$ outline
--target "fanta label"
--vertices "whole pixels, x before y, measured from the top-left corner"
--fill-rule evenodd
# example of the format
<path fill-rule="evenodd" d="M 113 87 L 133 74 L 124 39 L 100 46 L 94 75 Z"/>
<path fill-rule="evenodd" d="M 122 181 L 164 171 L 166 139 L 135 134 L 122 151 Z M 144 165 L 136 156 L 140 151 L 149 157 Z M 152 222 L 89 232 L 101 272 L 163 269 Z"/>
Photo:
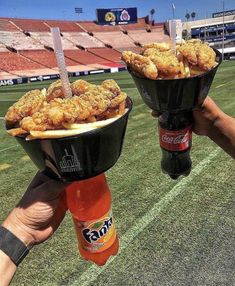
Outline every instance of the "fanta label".
<path fill-rule="evenodd" d="M 164 149 L 170 151 L 183 151 L 187 149 L 191 146 L 192 138 L 192 128 L 191 126 L 189 127 L 184 129 L 171 131 L 159 127 L 159 132 L 160 146 Z"/>
<path fill-rule="evenodd" d="M 102 252 L 110 247 L 114 242 L 116 238 L 116 230 L 113 221 L 112 214 L 113 213 L 109 212 L 99 219 L 92 221 L 80 221 L 74 218 L 75 225 L 80 247 L 90 252 L 97 253 Z"/>

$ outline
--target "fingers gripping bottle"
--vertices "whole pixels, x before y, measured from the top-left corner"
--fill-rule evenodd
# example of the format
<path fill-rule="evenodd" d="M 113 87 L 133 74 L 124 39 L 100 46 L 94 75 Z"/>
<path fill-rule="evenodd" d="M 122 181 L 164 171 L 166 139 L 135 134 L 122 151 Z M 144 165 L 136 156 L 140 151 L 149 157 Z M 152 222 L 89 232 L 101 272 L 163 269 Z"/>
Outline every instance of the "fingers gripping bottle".
<path fill-rule="evenodd" d="M 190 151 L 192 143 L 192 124 L 193 120 L 191 111 L 184 111 L 176 113 L 164 112 L 159 118 L 159 137 L 160 145 L 162 150 L 162 154 L 161 167 L 164 173 L 166 173 L 173 179 L 177 179 L 181 175 L 189 175 L 192 166 L 190 155 Z"/>
<path fill-rule="evenodd" d="M 84 180 L 74 182 L 66 188 L 67 205 L 72 215 L 78 240 L 78 245 L 81 256 L 85 259 L 94 262 L 98 265 L 104 265 L 110 256 L 118 254 L 119 242 L 113 220 L 111 206 L 111 194 L 104 174 Z"/>

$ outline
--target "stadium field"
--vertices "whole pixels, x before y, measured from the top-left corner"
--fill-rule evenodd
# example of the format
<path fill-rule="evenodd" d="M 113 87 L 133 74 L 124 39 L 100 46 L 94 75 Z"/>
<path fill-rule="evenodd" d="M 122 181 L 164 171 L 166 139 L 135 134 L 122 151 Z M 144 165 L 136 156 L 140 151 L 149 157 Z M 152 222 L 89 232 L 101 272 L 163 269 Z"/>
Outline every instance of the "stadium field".
<path fill-rule="evenodd" d="M 113 200 L 113 211 L 120 240 L 119 255 L 111 258 L 105 266 L 98 267 L 81 259 L 77 251 L 76 238 L 69 212 L 55 235 L 46 243 L 34 247 L 20 267 L 12 282 L 13 286 L 26 285 L 101 286 L 132 286 L 136 285 L 153 286 L 202 286 L 207 285 L 230 286 L 235 285 L 235 251 L 235 168 L 234 161 L 212 142 L 207 138 L 194 135 L 191 155 L 193 163 L 193 168 L 190 176 L 173 181 L 160 171 L 161 153 L 156 132 L 156 119 L 152 118 L 148 109 L 143 103 L 128 73 L 96 75 L 82 78 L 94 83 L 98 83 L 105 78 L 114 78 L 123 90 L 133 99 L 134 107 L 129 119 L 122 155 L 115 166 L 107 172 L 108 181 L 112 190 Z M 7 214 L 20 198 L 36 172 L 36 168 L 15 140 L 6 134 L 3 118 L 7 107 L 28 90 L 35 88 L 42 88 L 48 85 L 48 81 L 0 88 L 0 190 L 0 220 L 2 221 Z M 226 113 L 235 116 L 235 62 L 225 62 L 220 66 L 209 94 Z"/>

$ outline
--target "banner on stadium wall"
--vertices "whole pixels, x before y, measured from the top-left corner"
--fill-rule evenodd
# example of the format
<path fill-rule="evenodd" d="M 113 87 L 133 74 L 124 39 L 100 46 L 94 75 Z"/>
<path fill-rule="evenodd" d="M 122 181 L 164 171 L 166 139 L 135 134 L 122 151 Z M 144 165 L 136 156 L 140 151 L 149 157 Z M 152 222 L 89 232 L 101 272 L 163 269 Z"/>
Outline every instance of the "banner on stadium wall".
<path fill-rule="evenodd" d="M 111 9 L 98 9 L 96 10 L 97 16 L 97 23 L 101 25 L 116 25 L 125 24 L 136 23 L 137 21 L 137 8 L 113 8 Z"/>
<path fill-rule="evenodd" d="M 223 17 L 223 15 L 226 16 L 235 15 L 235 8 L 234 10 L 230 10 L 214 13 L 212 13 L 212 17 L 214 18 L 219 17 Z"/>

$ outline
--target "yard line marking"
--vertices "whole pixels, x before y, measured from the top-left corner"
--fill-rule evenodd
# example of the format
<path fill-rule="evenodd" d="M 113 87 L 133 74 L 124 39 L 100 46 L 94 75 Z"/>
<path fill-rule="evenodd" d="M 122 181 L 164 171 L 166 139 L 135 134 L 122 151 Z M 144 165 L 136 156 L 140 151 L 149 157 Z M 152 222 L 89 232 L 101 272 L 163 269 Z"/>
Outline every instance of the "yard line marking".
<path fill-rule="evenodd" d="M 0 164 L 0 171 L 10 168 L 12 166 L 10 164 L 4 163 L 5 164 Z"/>
<path fill-rule="evenodd" d="M 0 102 L 9 102 L 7 101 L 13 102 L 17 101 L 17 99 L 1 99 Z"/>
<path fill-rule="evenodd" d="M 208 166 L 213 159 L 217 156 L 222 149 L 217 147 L 202 161 L 192 170 L 190 176 L 186 177 L 182 179 L 158 202 L 141 218 L 120 238 L 119 256 L 129 245 L 149 224 L 154 221 L 159 213 L 166 207 L 179 195 L 186 191 L 186 187 L 195 177 L 201 173 L 204 168 Z M 68 285 L 73 286 L 79 285 L 82 286 L 87 286 L 91 283 L 97 279 L 97 278 L 108 266 L 117 256 L 112 256 L 103 267 L 99 267 L 95 265 L 93 265 L 76 280 Z"/>
<path fill-rule="evenodd" d="M 0 117 L 0 120 L 4 120 L 5 118 L 4 117 Z"/>
<path fill-rule="evenodd" d="M 132 119 L 137 119 L 141 118 L 146 117 L 146 114 L 144 113 L 139 113 L 137 114 L 132 116 Z M 147 113 L 147 115 L 148 115 L 148 114 Z"/>
<path fill-rule="evenodd" d="M 129 90 L 130 88 L 130 90 L 134 89 L 138 89 L 135 87 L 131 87 L 129 88 L 122 88 L 122 90 Z"/>
<path fill-rule="evenodd" d="M 225 83 L 219 85 L 215 87 L 215 89 L 219 88 L 225 85 L 231 84 L 233 81 L 232 79 L 231 81 L 229 81 Z"/>
<path fill-rule="evenodd" d="M 0 151 L 1 152 L 14 148 L 19 146 L 17 143 L 16 145 L 2 149 Z"/>

